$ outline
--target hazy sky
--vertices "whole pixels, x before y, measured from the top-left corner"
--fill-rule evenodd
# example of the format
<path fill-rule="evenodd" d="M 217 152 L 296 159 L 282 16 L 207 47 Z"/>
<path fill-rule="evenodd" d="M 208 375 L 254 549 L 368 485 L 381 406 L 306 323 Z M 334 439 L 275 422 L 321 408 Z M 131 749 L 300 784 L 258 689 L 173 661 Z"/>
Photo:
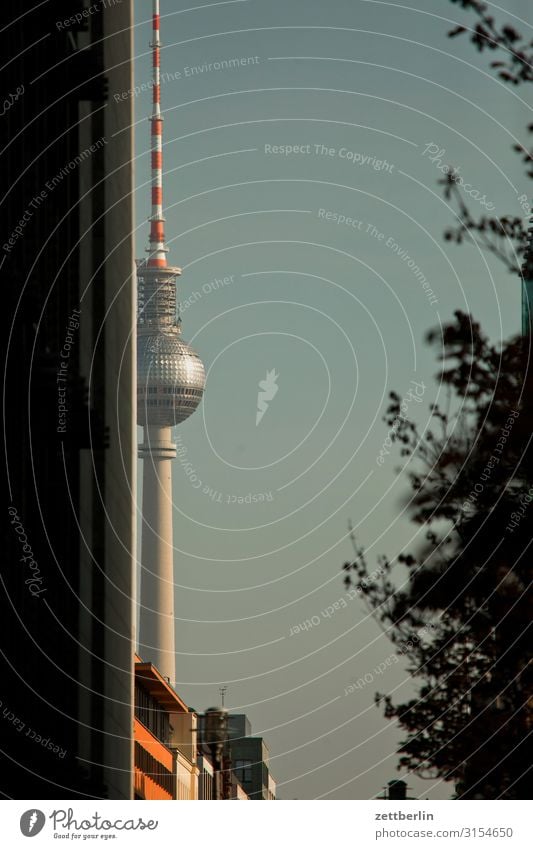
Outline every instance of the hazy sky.
<path fill-rule="evenodd" d="M 437 183 L 442 176 L 432 152 L 444 149 L 440 164 L 454 164 L 480 200 L 471 200 L 472 212 L 523 214 L 517 198 L 528 188 L 511 145 L 531 120 L 525 88 L 505 89 L 488 66 L 492 56 L 479 55 L 466 40 L 445 37 L 456 20 L 466 24 L 471 19 L 447 0 L 412 0 L 407 4 L 367 0 L 248 0 L 214 3 L 161 0 L 165 193 L 169 261 L 184 268 L 180 284 L 184 336 L 199 351 L 209 373 L 203 406 L 177 432 L 182 457 L 174 464 L 176 610 L 178 693 L 199 710 L 219 701 L 218 686 L 228 684 L 227 706 L 249 715 L 255 732 L 266 737 L 281 798 L 370 798 L 397 774 L 395 750 L 402 733 L 372 703 L 377 689 L 401 698 L 409 689 L 403 666 L 392 658 L 393 648 L 359 602 L 346 596 L 339 569 L 351 553 L 346 527 L 350 517 L 372 564 L 381 552 L 393 557 L 413 542 L 414 530 L 399 507 L 408 487 L 396 454 L 377 460 L 388 431 L 382 421 L 390 389 L 409 397 L 409 413 L 423 422 L 438 391 L 435 358 L 422 342 L 426 329 L 449 319 L 455 309 L 471 310 L 495 339 L 519 331 L 520 285 L 504 269 L 471 247 L 458 248 L 443 241 L 442 232 L 454 219 Z M 150 91 L 136 95 L 138 256 L 147 243 Z M 150 0 L 136 0 L 136 85 L 150 80 Z M 412 794 L 446 799 L 453 788 L 406 775 Z M 258 382 L 265 380 L 272 399 L 257 426 Z M 527 17 L 528 3 L 504 0 L 508 16 Z M 349 685 L 365 675 L 370 683 L 345 695 Z M 293 632 L 306 619 L 314 623 L 308 631 Z M 530 36 L 530 24 L 514 22 Z"/>

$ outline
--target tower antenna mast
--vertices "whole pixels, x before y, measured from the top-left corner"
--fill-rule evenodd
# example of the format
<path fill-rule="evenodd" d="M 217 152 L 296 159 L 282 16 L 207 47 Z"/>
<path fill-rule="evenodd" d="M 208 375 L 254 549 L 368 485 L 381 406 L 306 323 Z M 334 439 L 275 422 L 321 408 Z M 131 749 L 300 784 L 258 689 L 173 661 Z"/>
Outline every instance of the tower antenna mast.
<path fill-rule="evenodd" d="M 160 55 L 161 51 L 160 28 L 160 5 L 159 0 L 153 0 L 152 41 L 152 113 L 150 118 L 151 126 L 151 209 L 148 266 L 153 267 L 166 267 L 168 249 L 165 244 L 165 235 L 163 209 L 163 184 L 162 177 L 163 155 L 162 147 L 163 129 L 163 118 L 161 112 Z"/>

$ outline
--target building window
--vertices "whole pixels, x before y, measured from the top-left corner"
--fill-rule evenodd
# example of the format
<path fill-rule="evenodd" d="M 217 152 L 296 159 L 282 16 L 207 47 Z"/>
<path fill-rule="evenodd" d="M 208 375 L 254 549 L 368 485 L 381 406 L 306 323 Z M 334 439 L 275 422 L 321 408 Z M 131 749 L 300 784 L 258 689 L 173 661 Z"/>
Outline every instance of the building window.
<path fill-rule="evenodd" d="M 242 784 L 251 782 L 252 778 L 252 760 L 235 760 L 234 771 L 236 777 L 238 781 Z"/>
<path fill-rule="evenodd" d="M 168 713 L 160 708 L 157 702 L 145 691 L 141 687 L 135 686 L 135 715 L 143 725 L 157 737 L 163 744 L 168 745 L 170 737 L 170 726 Z"/>

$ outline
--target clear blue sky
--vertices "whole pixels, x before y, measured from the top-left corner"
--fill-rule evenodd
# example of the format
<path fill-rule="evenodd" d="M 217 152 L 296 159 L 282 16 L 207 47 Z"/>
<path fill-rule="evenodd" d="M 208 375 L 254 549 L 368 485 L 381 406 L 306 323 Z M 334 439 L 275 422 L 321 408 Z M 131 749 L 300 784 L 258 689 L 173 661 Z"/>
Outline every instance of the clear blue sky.
<path fill-rule="evenodd" d="M 517 197 L 527 189 L 519 161 L 509 149 L 530 119 L 526 89 L 506 89 L 465 39 L 448 40 L 446 30 L 470 19 L 447 0 L 413 0 L 408 4 L 353 0 L 251 0 L 210 4 L 162 0 L 165 199 L 170 262 L 182 266 L 183 333 L 202 356 L 209 374 L 204 404 L 179 430 L 183 464 L 176 461 L 174 475 L 178 691 L 199 710 L 219 701 L 218 685 L 228 684 L 227 706 L 249 715 L 255 731 L 268 739 L 281 798 L 370 798 L 397 772 L 394 752 L 401 734 L 372 703 L 376 689 L 405 696 L 410 686 L 401 663 L 390 662 L 382 676 L 373 672 L 394 650 L 359 602 L 345 597 L 339 568 L 352 552 L 346 536 L 350 517 L 371 561 L 384 551 L 392 558 L 415 539 L 399 504 L 408 487 L 395 455 L 376 462 L 387 433 L 381 420 L 391 388 L 403 396 L 418 384 L 423 401 L 409 400 L 409 413 L 424 422 L 439 388 L 433 379 L 437 363 L 422 341 L 427 328 L 449 319 L 455 309 L 471 310 L 495 339 L 519 331 L 519 285 L 496 263 L 470 247 L 458 248 L 442 241 L 442 232 L 454 220 L 437 183 L 442 176 L 426 147 L 443 148 L 442 163 L 458 165 L 466 182 L 500 213 L 522 214 Z M 135 97 L 137 131 L 136 171 L 139 257 L 147 244 L 150 91 Z M 136 85 L 148 84 L 151 1 L 136 0 Z M 256 427 L 258 383 L 274 368 L 278 390 Z M 413 794 L 446 799 L 451 787 L 406 776 Z M 527 3 L 506 1 L 510 15 L 527 16 Z M 370 674 L 375 681 L 345 696 L 351 682 Z M 419 267 L 434 295 L 429 297 L 412 265 Z M 315 622 L 311 630 L 290 634 L 305 619 Z"/>

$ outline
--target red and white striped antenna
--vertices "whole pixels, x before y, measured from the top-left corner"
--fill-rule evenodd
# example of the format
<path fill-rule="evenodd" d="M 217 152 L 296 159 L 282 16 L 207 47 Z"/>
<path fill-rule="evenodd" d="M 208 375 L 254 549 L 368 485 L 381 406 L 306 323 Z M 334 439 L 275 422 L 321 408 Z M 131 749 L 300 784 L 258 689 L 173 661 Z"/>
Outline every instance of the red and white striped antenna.
<path fill-rule="evenodd" d="M 152 267 L 167 267 L 167 249 L 165 242 L 163 207 L 162 166 L 162 140 L 163 120 L 160 107 L 160 21 L 159 0 L 153 0 L 153 37 L 151 45 L 152 49 L 153 89 L 153 105 L 151 119 L 151 170 L 152 174 L 151 189 L 151 195 L 152 211 L 150 219 L 150 233 L 147 266 Z"/>

